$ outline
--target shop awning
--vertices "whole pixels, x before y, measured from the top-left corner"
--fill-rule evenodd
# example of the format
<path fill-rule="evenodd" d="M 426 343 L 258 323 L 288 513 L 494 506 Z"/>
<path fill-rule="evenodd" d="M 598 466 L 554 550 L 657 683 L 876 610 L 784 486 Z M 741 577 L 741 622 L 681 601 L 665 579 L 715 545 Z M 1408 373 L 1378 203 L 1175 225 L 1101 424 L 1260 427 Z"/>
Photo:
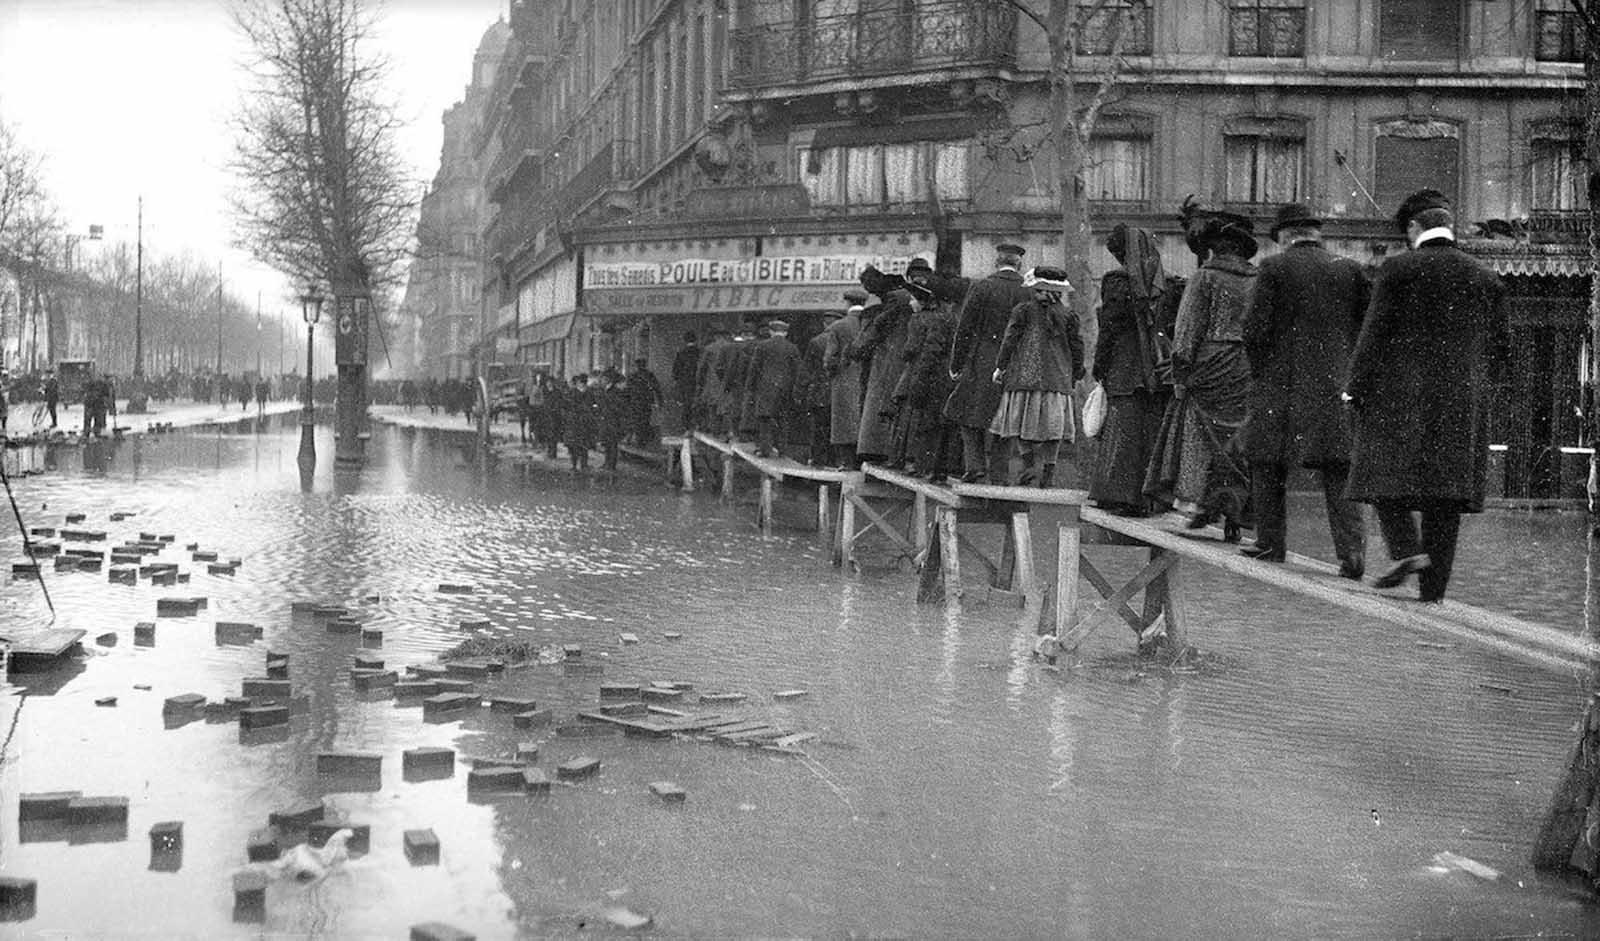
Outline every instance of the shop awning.
<path fill-rule="evenodd" d="M 525 328 L 521 334 L 521 341 L 524 346 L 568 338 L 570 334 L 577 315 L 576 311 L 556 315 Z"/>

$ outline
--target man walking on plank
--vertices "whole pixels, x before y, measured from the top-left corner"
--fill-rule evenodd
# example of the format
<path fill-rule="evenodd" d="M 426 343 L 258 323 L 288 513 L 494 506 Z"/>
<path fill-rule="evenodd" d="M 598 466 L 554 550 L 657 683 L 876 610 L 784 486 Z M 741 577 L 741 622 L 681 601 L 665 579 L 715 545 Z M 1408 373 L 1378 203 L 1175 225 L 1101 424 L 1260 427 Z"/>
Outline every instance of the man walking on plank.
<path fill-rule="evenodd" d="M 988 429 L 999 407 L 1003 389 L 992 378 L 1004 333 L 1013 308 L 1033 301 L 1033 291 L 1023 287 L 1020 269 L 1024 248 L 1010 243 L 997 245 L 995 272 L 971 287 L 959 314 L 947 369 L 956 386 L 944 408 L 944 417 L 960 427 L 963 455 L 963 482 L 979 482 L 992 475 L 992 483 L 1003 484 L 1008 474 L 1002 449 Z"/>
<path fill-rule="evenodd" d="M 1385 543 L 1397 564 L 1374 582 L 1380 588 L 1396 587 L 1412 574 L 1418 574 L 1422 602 L 1442 601 L 1454 561 L 1461 513 L 1482 511 L 1489 441 L 1486 402 L 1489 393 L 1488 356 L 1504 339 L 1503 287 L 1498 277 L 1456 247 L 1448 198 L 1431 188 L 1408 196 L 1395 218 L 1414 250 L 1386 260 L 1377 272 L 1370 307 L 1351 359 L 1346 395 L 1355 415 L 1355 446 L 1347 497 L 1375 505 Z"/>
<path fill-rule="evenodd" d="M 1348 363 L 1369 302 L 1369 283 L 1359 263 L 1329 253 L 1322 245 L 1322 223 L 1304 203 L 1282 205 L 1271 233 L 1285 251 L 1261 263 L 1251 306 L 1242 327 L 1253 380 L 1249 412 L 1242 443 L 1250 465 L 1257 537 L 1255 544 L 1240 553 L 1268 562 L 1283 562 L 1286 555 L 1286 480 L 1290 468 L 1297 465 L 1320 471 L 1329 525 L 1342 577 L 1358 579 L 1363 575 L 1365 534 L 1361 505 L 1344 497 L 1349 475 L 1351 440 L 1348 415 L 1339 403 Z"/>

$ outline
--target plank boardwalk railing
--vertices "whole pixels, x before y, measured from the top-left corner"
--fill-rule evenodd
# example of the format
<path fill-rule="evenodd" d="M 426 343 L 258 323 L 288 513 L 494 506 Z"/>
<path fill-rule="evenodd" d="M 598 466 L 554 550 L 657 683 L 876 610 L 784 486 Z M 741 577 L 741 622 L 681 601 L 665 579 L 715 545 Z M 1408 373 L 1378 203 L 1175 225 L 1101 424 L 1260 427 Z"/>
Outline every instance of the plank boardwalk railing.
<path fill-rule="evenodd" d="M 1115 515 L 1088 505 L 1086 491 L 934 482 L 869 464 L 860 473 L 812 468 L 784 458 L 759 458 L 751 446 L 698 433 L 682 440 L 673 468 L 690 489 L 695 446 L 722 458 L 722 495 L 734 494 L 735 468 L 743 464 L 760 473 L 761 491 L 757 521 L 763 532 L 771 532 L 773 483 L 794 477 L 818 482 L 818 531 L 830 537 L 834 565 L 853 569 L 858 541 L 870 533 L 883 537 L 919 570 L 918 602 L 959 604 L 963 596 L 962 558 L 974 559 L 986 574 L 988 597 L 1039 605 L 1041 630 L 1058 650 L 1074 651 L 1104 622 L 1121 620 L 1131 629 L 1140 648 L 1164 647 L 1177 656 L 1188 646 L 1184 599 L 1185 562 L 1199 563 L 1288 592 L 1420 632 L 1442 634 L 1562 671 L 1586 670 L 1600 663 L 1600 643 L 1545 625 L 1453 601 L 1430 605 L 1338 576 L 1337 566 L 1292 553 L 1282 565 L 1242 557 L 1214 531 L 1187 532 L 1178 517 L 1134 518 Z M 1042 585 L 1034 557 L 1034 513 L 1046 509 L 1055 523 L 1056 578 L 1053 585 Z M 1128 548 L 1145 553 L 1145 564 L 1119 583 L 1085 549 Z M 1002 526 L 1003 540 L 998 559 L 983 551 L 971 527 Z M 1099 597 L 1091 605 L 1080 593 L 1083 582 Z M 839 490 L 836 508 L 830 488 Z"/>

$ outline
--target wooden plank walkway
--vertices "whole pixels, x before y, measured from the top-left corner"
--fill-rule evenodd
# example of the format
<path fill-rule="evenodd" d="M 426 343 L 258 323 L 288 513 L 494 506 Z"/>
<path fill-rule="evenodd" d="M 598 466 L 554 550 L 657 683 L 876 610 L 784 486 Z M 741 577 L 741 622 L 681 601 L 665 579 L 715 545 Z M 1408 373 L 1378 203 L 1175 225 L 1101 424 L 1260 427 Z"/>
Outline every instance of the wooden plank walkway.
<path fill-rule="evenodd" d="M 859 479 L 861 473 L 838 469 L 813 467 L 785 457 L 761 457 L 752 443 L 726 441 L 704 432 L 695 432 L 692 436 L 679 439 L 677 457 L 671 464 L 679 470 L 682 490 L 690 493 L 694 489 L 693 466 L 695 444 L 721 455 L 721 496 L 728 499 L 733 495 L 736 468 L 741 462 L 760 473 L 757 525 L 763 534 L 770 534 L 772 528 L 775 484 L 788 480 L 802 480 L 817 483 L 817 531 L 825 537 L 832 537 L 834 530 L 831 488 L 842 488 Z"/>

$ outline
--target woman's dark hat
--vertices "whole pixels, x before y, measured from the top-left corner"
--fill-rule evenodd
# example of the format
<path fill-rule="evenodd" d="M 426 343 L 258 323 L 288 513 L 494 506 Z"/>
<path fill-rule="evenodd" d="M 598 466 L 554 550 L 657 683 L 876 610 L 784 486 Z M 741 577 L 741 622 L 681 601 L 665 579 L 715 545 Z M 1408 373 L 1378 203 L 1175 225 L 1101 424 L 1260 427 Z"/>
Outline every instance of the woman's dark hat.
<path fill-rule="evenodd" d="M 932 273 L 933 269 L 925 258 L 918 257 L 910 260 L 905 271 L 905 275 L 921 272 Z"/>
<path fill-rule="evenodd" d="M 1313 213 L 1307 204 L 1297 202 L 1285 204 L 1279 208 L 1274 222 L 1270 230 L 1270 236 L 1275 239 L 1282 228 L 1297 227 L 1320 227 L 1324 224 L 1324 220 Z"/>
<path fill-rule="evenodd" d="M 1436 189 L 1425 188 L 1410 195 L 1404 200 L 1395 216 L 1395 221 L 1400 232 L 1404 234 L 1411 219 L 1418 214 L 1429 209 L 1451 209 L 1451 202 L 1446 195 Z"/>

